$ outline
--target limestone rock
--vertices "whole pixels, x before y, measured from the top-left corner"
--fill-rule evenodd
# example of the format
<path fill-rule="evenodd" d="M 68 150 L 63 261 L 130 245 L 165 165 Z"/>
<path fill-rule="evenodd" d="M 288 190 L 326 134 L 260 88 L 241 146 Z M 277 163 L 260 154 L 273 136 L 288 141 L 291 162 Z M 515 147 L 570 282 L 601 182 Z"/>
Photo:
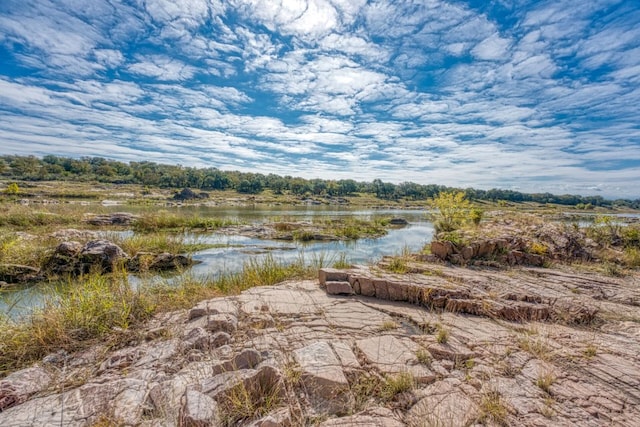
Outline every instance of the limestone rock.
<path fill-rule="evenodd" d="M 30 266 L 15 264 L 0 264 L 0 280 L 9 283 L 24 283 L 37 280 L 39 276 L 40 270 Z"/>
<path fill-rule="evenodd" d="M 13 373 L 0 381 L 0 412 L 10 407 L 23 403 L 32 395 L 47 388 L 53 379 L 52 375 L 44 367 L 33 367 L 18 371 Z"/>
<path fill-rule="evenodd" d="M 130 213 L 124 212 L 116 212 L 116 213 L 101 215 L 97 215 L 86 220 L 90 224 L 98 226 L 119 225 L 124 225 L 122 226 L 131 225 L 139 216 Z"/>
<path fill-rule="evenodd" d="M 431 244 L 430 249 L 432 254 L 438 257 L 439 259 L 444 260 L 448 259 L 449 256 L 454 253 L 454 245 L 448 241 L 444 241 L 434 240 Z"/>
<path fill-rule="evenodd" d="M 408 424 L 414 426 L 424 425 L 459 426 L 470 425 L 478 416 L 479 410 L 476 404 L 462 392 L 445 381 L 440 381 L 428 386 L 422 393 L 426 396 L 410 409 L 407 418 Z"/>
<path fill-rule="evenodd" d="M 209 427 L 219 425 L 219 410 L 218 405 L 215 400 L 208 396 L 195 390 L 187 389 L 184 395 L 184 403 L 181 409 L 179 426 L 184 427 Z"/>
<path fill-rule="evenodd" d="M 339 282 L 343 282 L 348 280 L 348 275 L 346 271 L 338 269 L 330 268 L 323 268 L 319 270 L 319 281 L 321 286 L 326 286 L 326 283 L 330 281 Z"/>
<path fill-rule="evenodd" d="M 354 291 L 348 281 L 326 281 L 326 290 L 328 294 L 333 295 L 353 295 Z"/>
<path fill-rule="evenodd" d="M 341 366 L 340 362 L 327 342 L 320 341 L 294 351 L 294 358 L 301 367 L 303 380 L 307 393 L 317 402 L 316 405 L 326 410 L 330 413 L 337 413 L 345 410 L 348 404 L 346 393 L 348 389 L 348 383 Z"/>

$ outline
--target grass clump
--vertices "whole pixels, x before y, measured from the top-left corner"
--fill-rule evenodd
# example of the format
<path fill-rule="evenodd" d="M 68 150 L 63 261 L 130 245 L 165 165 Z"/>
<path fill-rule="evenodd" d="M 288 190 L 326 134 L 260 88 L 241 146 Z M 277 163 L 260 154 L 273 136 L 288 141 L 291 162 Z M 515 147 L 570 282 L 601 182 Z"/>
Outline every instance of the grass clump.
<path fill-rule="evenodd" d="M 241 381 L 227 393 L 225 393 L 219 401 L 222 425 L 226 427 L 237 426 L 242 420 L 249 420 L 263 416 L 267 414 L 277 407 L 282 401 L 279 384 L 264 384 L 260 382 L 250 388 Z"/>
<path fill-rule="evenodd" d="M 338 269 L 346 269 L 351 268 L 351 264 L 348 260 L 347 254 L 343 252 L 341 252 L 336 259 L 333 264 L 332 267 Z"/>
<path fill-rule="evenodd" d="M 138 233 L 128 236 L 124 236 L 117 234 L 108 235 L 107 239 L 121 247 L 127 254 L 134 255 L 140 252 L 150 252 L 155 253 L 168 252 L 173 254 L 190 253 L 206 249 L 214 245 L 195 242 L 191 243 L 187 243 L 183 235 L 179 235 L 162 232 L 155 232 L 153 233 Z"/>
<path fill-rule="evenodd" d="M 432 357 L 430 353 L 426 350 L 421 348 L 416 353 L 416 357 L 419 363 L 423 365 L 428 366 L 430 365 L 432 361 Z"/>
<path fill-rule="evenodd" d="M 27 320 L 13 321 L 4 318 L 0 327 L 0 376 L 22 367 L 56 350 L 76 351 L 110 334 L 116 329 L 125 330 L 146 319 L 154 312 L 155 308 L 149 299 L 142 293 L 131 288 L 124 275 L 103 276 L 98 274 L 92 274 L 71 282 L 55 287 L 42 308 L 31 315 Z"/>
<path fill-rule="evenodd" d="M 478 421 L 485 424 L 491 422 L 500 426 L 508 426 L 508 409 L 499 392 L 495 390 L 490 390 L 483 394 L 480 403 L 480 415 Z"/>
<path fill-rule="evenodd" d="M 537 386 L 547 394 L 551 394 L 551 387 L 554 383 L 556 379 L 555 376 L 550 373 L 543 373 L 545 374 L 540 374 L 536 380 L 536 386 Z"/>
<path fill-rule="evenodd" d="M 393 399 L 396 395 L 413 390 L 416 385 L 415 379 L 411 373 L 405 371 L 395 375 L 390 375 L 386 377 L 381 390 L 381 396 L 383 399 L 388 401 Z"/>
<path fill-rule="evenodd" d="M 284 264 L 269 255 L 260 259 L 253 259 L 245 264 L 240 272 L 206 279 L 184 276 L 176 283 L 143 283 L 134 288 L 129 285 L 125 272 L 118 272 L 107 275 L 91 274 L 52 287 L 52 292 L 42 307 L 25 319 L 15 320 L 0 316 L 0 377 L 30 364 L 48 354 L 62 349 L 71 352 L 85 348 L 98 341 L 113 342 L 128 336 L 133 327 L 142 323 L 155 313 L 190 307 L 201 300 L 218 296 L 234 294 L 255 286 L 271 285 L 293 278 L 309 277 L 312 272 L 302 263 Z"/>
<path fill-rule="evenodd" d="M 391 320 L 387 320 L 382 323 L 379 329 L 381 331 L 388 331 L 397 329 L 399 326 L 395 321 Z"/>
<path fill-rule="evenodd" d="M 170 230 L 174 231 L 181 230 L 214 230 L 222 227 L 239 224 L 232 220 L 219 218 L 203 217 L 195 215 L 191 216 L 172 214 L 164 211 L 156 214 L 148 214 L 136 219 L 133 225 L 134 230 L 140 232 L 152 232 L 160 230 Z"/>
<path fill-rule="evenodd" d="M 438 330 L 436 334 L 436 341 L 441 344 L 444 344 L 448 342 L 449 338 L 449 331 L 441 325 L 438 325 Z"/>

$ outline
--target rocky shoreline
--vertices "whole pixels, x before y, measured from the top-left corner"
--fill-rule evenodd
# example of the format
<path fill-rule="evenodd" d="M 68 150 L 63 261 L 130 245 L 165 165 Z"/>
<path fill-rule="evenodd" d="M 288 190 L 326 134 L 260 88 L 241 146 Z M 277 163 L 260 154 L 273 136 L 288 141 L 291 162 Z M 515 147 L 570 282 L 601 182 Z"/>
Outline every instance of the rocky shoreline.
<path fill-rule="evenodd" d="M 0 379 L 0 426 L 59 426 L 120 425 L 143 426 L 347 426 L 502 425 L 527 426 L 565 425 L 598 426 L 610 425 L 635 426 L 640 416 L 640 279 L 637 273 L 617 278 L 563 267 L 555 268 L 517 267 L 501 269 L 459 267 L 416 259 L 407 274 L 392 274 L 382 268 L 361 266 L 345 270 L 321 270 L 319 280 L 288 282 L 275 286 L 252 288 L 238 295 L 204 301 L 187 310 L 157 315 L 141 329 L 124 332 L 118 344 L 104 343 L 77 354 L 53 353 L 32 367 Z"/>

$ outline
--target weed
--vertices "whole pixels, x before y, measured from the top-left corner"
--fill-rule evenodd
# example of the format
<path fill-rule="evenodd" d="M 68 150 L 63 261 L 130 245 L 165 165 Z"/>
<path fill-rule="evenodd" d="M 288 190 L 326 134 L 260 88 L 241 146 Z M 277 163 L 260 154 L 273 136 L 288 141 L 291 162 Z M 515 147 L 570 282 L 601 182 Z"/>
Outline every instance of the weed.
<path fill-rule="evenodd" d="M 537 242 L 531 242 L 528 251 L 533 254 L 542 255 L 547 255 L 549 251 L 549 250 L 548 246 L 543 243 Z"/>
<path fill-rule="evenodd" d="M 387 320 L 382 323 L 379 329 L 381 331 L 386 331 L 393 330 L 398 328 L 398 324 L 395 321 L 391 320 Z"/>
<path fill-rule="evenodd" d="M 584 349 L 583 354 L 584 356 L 589 359 L 594 358 L 597 353 L 597 346 L 593 344 L 590 344 Z"/>
<path fill-rule="evenodd" d="M 607 261 L 606 261 L 602 263 L 602 271 L 605 275 L 613 277 L 621 277 L 624 275 L 623 271 L 620 266 L 619 266 L 615 263 Z"/>
<path fill-rule="evenodd" d="M 490 421 L 501 426 L 508 426 L 508 409 L 499 392 L 495 390 L 490 390 L 483 394 L 480 404 L 480 414 L 479 421 L 483 423 Z"/>
<path fill-rule="evenodd" d="M 407 263 L 405 258 L 401 257 L 393 257 L 389 262 L 384 268 L 388 271 L 398 274 L 404 274 L 408 272 L 408 268 Z"/>
<path fill-rule="evenodd" d="M 434 226 L 437 233 L 454 231 L 467 224 L 479 224 L 482 217 L 482 211 L 478 209 L 473 208 L 471 202 L 465 198 L 465 192 L 443 192 L 431 199 L 430 203 L 437 211 L 431 215 Z"/>
<path fill-rule="evenodd" d="M 441 344 L 444 344 L 448 342 L 449 337 L 449 333 L 447 329 L 445 329 L 442 325 L 438 325 L 438 330 L 436 336 L 436 341 Z"/>
<path fill-rule="evenodd" d="M 548 345 L 543 339 L 539 338 L 534 339 L 529 336 L 525 336 L 518 341 L 519 346 L 522 350 L 527 352 L 538 358 L 543 360 L 547 360 L 550 356 L 550 352 L 551 350 Z"/>
<path fill-rule="evenodd" d="M 262 416 L 270 412 L 281 403 L 280 385 L 273 386 L 260 383 L 250 388 L 246 386 L 244 382 L 240 382 L 221 398 L 219 402 L 221 410 L 222 420 L 222 425 L 231 427 L 237 425 L 243 420 L 248 420 Z"/>
<path fill-rule="evenodd" d="M 420 348 L 416 353 L 416 357 L 419 363 L 423 365 L 429 366 L 430 365 L 432 361 L 432 357 L 430 353 L 426 350 L 422 348 Z"/>
<path fill-rule="evenodd" d="M 346 252 L 342 252 L 338 255 L 338 259 L 333 263 L 332 267 L 335 268 L 340 269 L 344 269 L 351 268 L 351 264 L 348 260 Z"/>
<path fill-rule="evenodd" d="M 51 352 L 61 349 L 72 351 L 82 348 L 94 339 L 104 337 L 112 332 L 114 328 L 126 330 L 133 325 L 148 318 L 155 309 L 150 301 L 141 293 L 132 289 L 127 282 L 125 275 L 105 276 L 94 274 L 69 283 L 65 283 L 54 289 L 42 309 L 36 312 L 27 320 L 15 323 L 5 320 L 0 332 L 0 374 L 6 373 L 38 359 Z"/>
<path fill-rule="evenodd" d="M 387 376 L 383 385 L 381 393 L 381 397 L 385 400 L 392 400 L 397 395 L 401 393 L 413 390 L 416 384 L 415 380 L 412 374 L 408 372 L 402 372 L 398 374 Z"/>
<path fill-rule="evenodd" d="M 640 267 L 640 249 L 633 247 L 628 247 L 624 249 L 624 261 L 627 267 L 634 268 Z"/>
<path fill-rule="evenodd" d="M 550 373 L 543 373 L 545 374 L 540 374 L 536 380 L 536 386 L 537 386 L 547 394 L 551 394 L 551 387 L 555 381 L 556 380 L 555 376 Z"/>

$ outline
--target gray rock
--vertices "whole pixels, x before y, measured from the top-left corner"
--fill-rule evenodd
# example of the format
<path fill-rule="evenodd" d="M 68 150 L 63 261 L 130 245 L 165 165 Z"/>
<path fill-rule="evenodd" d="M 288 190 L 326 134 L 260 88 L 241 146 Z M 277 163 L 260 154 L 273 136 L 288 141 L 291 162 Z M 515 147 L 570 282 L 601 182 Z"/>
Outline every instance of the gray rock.
<path fill-rule="evenodd" d="M 0 381 L 0 412 L 6 409 L 24 402 L 32 395 L 47 388 L 50 384 L 53 378 L 51 374 L 43 367 L 33 367 L 12 373 Z"/>
<path fill-rule="evenodd" d="M 348 281 L 326 281 L 326 290 L 328 294 L 333 295 L 352 295 L 355 293 Z"/>
<path fill-rule="evenodd" d="M 228 314 L 217 314 L 208 316 L 206 325 L 206 329 L 211 332 L 216 332 L 223 331 L 221 332 L 231 333 L 235 332 L 238 327 L 238 321 L 236 317 L 232 315 Z"/>
<path fill-rule="evenodd" d="M 330 268 L 323 268 L 319 270 L 319 281 L 321 286 L 325 286 L 328 281 L 336 281 L 341 282 L 348 281 L 348 275 L 347 271 L 338 269 Z"/>
<path fill-rule="evenodd" d="M 349 385 L 339 360 L 327 342 L 320 341 L 294 351 L 294 358 L 302 369 L 302 379 L 306 390 L 316 406 L 329 413 L 336 413 L 343 412 L 349 406 L 349 400 L 346 393 Z"/>
<path fill-rule="evenodd" d="M 36 280 L 38 278 L 40 271 L 39 269 L 30 266 L 15 264 L 0 264 L 0 280 L 5 282 L 12 283 L 24 283 Z"/>
<path fill-rule="evenodd" d="M 100 226 L 115 225 L 131 225 L 139 216 L 130 213 L 124 212 L 119 212 L 115 213 L 102 215 L 97 215 L 93 217 L 86 220 L 89 224 Z"/>
<path fill-rule="evenodd" d="M 182 427 L 208 427 L 220 425 L 218 404 L 215 400 L 208 396 L 195 390 L 187 389 L 183 398 L 184 403 L 181 409 L 179 424 Z"/>

